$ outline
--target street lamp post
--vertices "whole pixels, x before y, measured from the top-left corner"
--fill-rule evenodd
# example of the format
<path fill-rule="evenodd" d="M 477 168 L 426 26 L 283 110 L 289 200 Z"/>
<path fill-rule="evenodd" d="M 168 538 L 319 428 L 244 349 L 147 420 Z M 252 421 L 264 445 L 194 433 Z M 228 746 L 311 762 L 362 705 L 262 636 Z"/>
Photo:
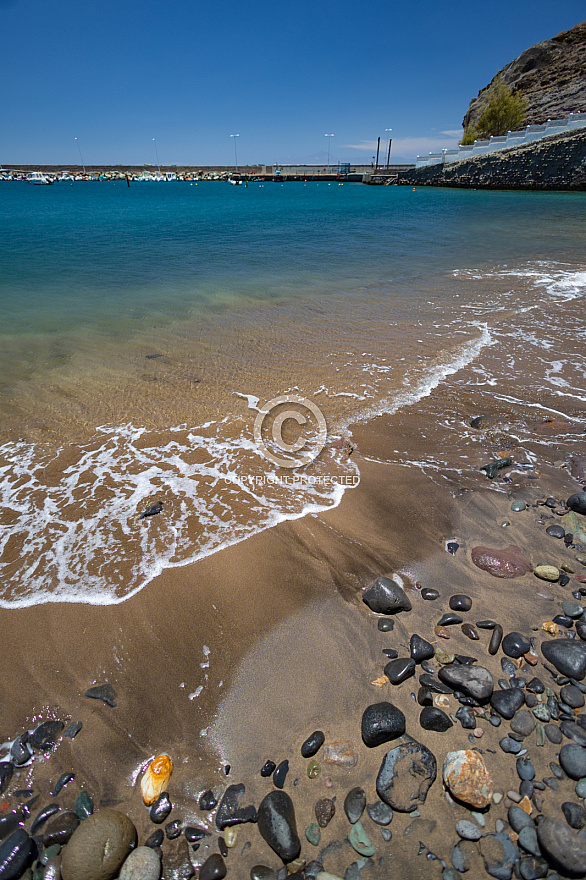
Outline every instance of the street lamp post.
<path fill-rule="evenodd" d="M 157 143 L 155 138 L 153 138 L 153 143 L 154 141 L 156 159 L 159 175 L 161 174 L 161 170 L 159 160 L 158 152 Z"/>
<path fill-rule="evenodd" d="M 231 134 L 229 137 L 234 138 L 235 160 L 235 172 L 238 173 L 238 168 L 237 149 L 237 143 L 236 138 L 238 138 L 240 134 Z"/>
<path fill-rule="evenodd" d="M 73 138 L 76 140 L 80 157 L 84 175 L 86 170 L 83 158 L 79 141 L 77 137 Z"/>
<path fill-rule="evenodd" d="M 327 172 L 329 175 L 330 167 L 330 147 L 331 141 L 329 140 L 327 141 L 328 145 L 328 149 L 327 166 Z M 326 132 L 325 137 L 329 139 L 335 135 L 333 134 L 327 134 Z"/>
<path fill-rule="evenodd" d="M 386 169 L 388 170 L 389 168 L 390 158 L 392 139 L 389 133 L 389 138 L 388 151 Z M 387 128 L 389 129 L 385 129 L 385 132 L 392 132 L 392 128 Z"/>

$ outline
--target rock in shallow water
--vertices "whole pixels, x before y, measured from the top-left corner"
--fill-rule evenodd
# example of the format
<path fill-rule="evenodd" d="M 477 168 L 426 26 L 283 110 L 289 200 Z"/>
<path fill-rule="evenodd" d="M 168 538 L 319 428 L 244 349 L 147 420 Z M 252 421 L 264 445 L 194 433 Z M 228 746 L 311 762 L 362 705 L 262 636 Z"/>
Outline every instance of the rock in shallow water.
<path fill-rule="evenodd" d="M 410 738 L 408 741 L 387 752 L 380 767 L 376 782 L 377 793 L 380 799 L 399 812 L 410 812 L 425 801 L 429 789 L 435 780 L 437 773 L 436 759 L 431 751 L 423 745 Z"/>
<path fill-rule="evenodd" d="M 291 799 L 285 791 L 275 790 L 266 795 L 258 809 L 258 828 L 261 835 L 267 843 L 285 863 L 293 861 L 299 855 L 301 844 L 297 832 L 294 807 Z"/>
<path fill-rule="evenodd" d="M 100 685 L 92 686 L 85 692 L 85 696 L 89 698 L 102 701 L 107 705 L 113 708 L 117 705 L 115 701 L 116 697 L 116 692 L 112 685 L 108 683 Z"/>
<path fill-rule="evenodd" d="M 136 829 L 128 817 L 118 811 L 110 809 L 102 809 L 93 814 L 80 824 L 73 834 L 63 853 L 61 869 L 63 880 L 105 880 L 115 876 L 130 853 L 136 841 Z"/>
<path fill-rule="evenodd" d="M 458 750 L 447 753 L 443 766 L 443 780 L 452 795 L 458 800 L 478 809 L 482 809 L 490 804 L 492 796 L 492 780 L 482 757 L 479 752 L 472 750 Z"/>
<path fill-rule="evenodd" d="M 394 581 L 385 577 L 379 577 L 375 584 L 366 590 L 363 595 L 363 601 L 374 613 L 393 614 L 403 611 L 410 611 L 412 608 L 411 602 L 401 587 Z"/>
<path fill-rule="evenodd" d="M 367 707 L 363 714 L 361 726 L 362 738 L 366 746 L 371 748 L 392 740 L 405 733 L 405 717 L 402 711 L 389 702 L 380 702 Z"/>

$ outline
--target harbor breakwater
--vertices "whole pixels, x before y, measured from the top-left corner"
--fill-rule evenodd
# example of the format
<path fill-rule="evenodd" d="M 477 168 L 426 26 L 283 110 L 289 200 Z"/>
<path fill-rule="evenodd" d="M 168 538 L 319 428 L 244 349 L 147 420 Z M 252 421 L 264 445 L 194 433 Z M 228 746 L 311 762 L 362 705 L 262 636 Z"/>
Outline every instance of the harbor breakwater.
<path fill-rule="evenodd" d="M 400 173 L 397 182 L 401 185 L 441 186 L 486 189 L 529 189 L 586 191 L 586 129 L 573 132 L 566 132 L 531 143 L 454 163 L 434 165 Z"/>

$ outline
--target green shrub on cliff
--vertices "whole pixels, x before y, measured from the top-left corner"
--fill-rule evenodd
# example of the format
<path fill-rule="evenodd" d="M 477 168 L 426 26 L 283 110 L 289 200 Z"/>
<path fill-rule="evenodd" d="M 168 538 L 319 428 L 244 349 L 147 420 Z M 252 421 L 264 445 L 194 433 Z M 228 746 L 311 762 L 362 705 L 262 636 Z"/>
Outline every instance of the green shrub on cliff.
<path fill-rule="evenodd" d="M 508 131 L 518 130 L 524 123 L 526 117 L 527 103 L 525 99 L 519 95 L 515 95 L 499 75 L 488 88 L 484 101 L 483 108 L 476 127 L 476 136 L 482 138 L 507 135 Z"/>
<path fill-rule="evenodd" d="M 472 145 L 479 135 L 475 126 L 470 124 L 464 129 L 464 135 L 458 143 L 463 146 L 468 145 Z"/>

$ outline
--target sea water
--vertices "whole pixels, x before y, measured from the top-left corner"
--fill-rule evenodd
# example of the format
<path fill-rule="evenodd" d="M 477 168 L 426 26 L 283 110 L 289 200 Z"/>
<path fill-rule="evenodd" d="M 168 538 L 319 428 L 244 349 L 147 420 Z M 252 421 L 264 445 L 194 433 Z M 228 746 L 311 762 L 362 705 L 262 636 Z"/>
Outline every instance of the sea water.
<path fill-rule="evenodd" d="M 586 200 L 584 194 L 492 192 L 307 182 L 281 184 L 268 181 L 234 188 L 221 182 L 120 183 L 78 182 L 39 187 L 13 181 L 0 184 L 1 431 L 0 476 L 2 495 L 0 565 L 3 606 L 55 601 L 106 603 L 124 601 L 165 567 L 189 562 L 288 518 L 306 516 L 335 505 L 359 478 L 359 467 L 351 456 L 353 423 L 425 403 L 434 422 L 425 445 L 409 434 L 397 440 L 396 461 L 433 472 L 448 465 L 441 457 L 451 430 L 462 427 L 465 396 L 541 418 L 577 416 L 584 404 L 584 327 Z M 254 436 L 254 422 L 263 403 L 285 393 L 312 400 L 324 415 L 328 433 L 325 449 L 309 469 L 291 469 L 298 481 L 277 479 L 284 473 L 262 455 Z M 163 513 L 140 520 L 140 513 L 157 500 L 163 501 Z"/>

